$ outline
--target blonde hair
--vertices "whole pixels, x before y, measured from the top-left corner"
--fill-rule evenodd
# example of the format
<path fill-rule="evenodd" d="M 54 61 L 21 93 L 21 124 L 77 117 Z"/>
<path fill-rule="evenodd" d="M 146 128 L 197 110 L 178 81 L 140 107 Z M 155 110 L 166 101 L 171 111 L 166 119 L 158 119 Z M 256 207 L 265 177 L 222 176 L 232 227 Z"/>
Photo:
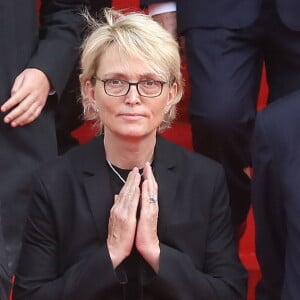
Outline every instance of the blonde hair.
<path fill-rule="evenodd" d="M 145 63 L 158 78 L 171 84 L 177 83 L 177 93 L 173 103 L 169 111 L 165 114 L 164 119 L 160 125 L 159 132 L 170 126 L 176 115 L 176 106 L 183 96 L 183 81 L 181 71 L 181 65 L 178 44 L 171 35 L 149 16 L 145 14 L 136 12 L 123 13 L 109 8 L 104 10 L 104 21 L 100 21 L 92 18 L 88 13 L 84 13 L 91 31 L 85 40 L 82 46 L 81 65 L 81 73 L 80 77 L 81 85 L 81 99 L 84 110 L 83 116 L 85 120 L 94 121 L 96 126 L 101 130 L 102 126 L 99 114 L 84 92 L 84 88 L 86 81 L 90 80 L 95 85 L 94 77 L 98 68 L 101 57 L 111 45 L 116 45 L 122 54 L 139 58 Z"/>

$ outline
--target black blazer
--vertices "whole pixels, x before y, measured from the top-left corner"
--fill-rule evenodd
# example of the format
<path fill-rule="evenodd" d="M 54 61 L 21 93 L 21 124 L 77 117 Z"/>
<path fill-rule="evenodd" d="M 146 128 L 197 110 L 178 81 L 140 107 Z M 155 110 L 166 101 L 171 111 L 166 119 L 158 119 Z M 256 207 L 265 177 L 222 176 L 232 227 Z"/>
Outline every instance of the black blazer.
<path fill-rule="evenodd" d="M 126 280 L 118 279 L 112 265 L 106 245 L 108 219 L 113 200 L 108 167 L 106 162 L 102 136 L 89 143 L 72 150 L 64 156 L 49 164 L 38 173 L 35 183 L 33 203 L 25 233 L 24 243 L 19 265 L 16 274 L 16 285 L 14 291 L 14 300 L 28 299 L 101 300 L 123 299 L 122 288 L 126 288 Z M 141 293 L 139 299 L 156 300 L 178 299 L 182 300 L 201 299 L 228 300 L 245 299 L 247 275 L 238 258 L 233 240 L 227 191 L 223 171 L 219 164 L 158 137 L 155 153 L 155 175 L 159 185 L 159 213 L 158 232 L 161 250 L 160 270 L 157 276 L 145 262 L 141 262 L 139 277 L 141 284 Z"/>
<path fill-rule="evenodd" d="M 79 52 L 78 52 L 81 40 L 80 36 L 82 28 L 82 19 L 79 14 L 81 8 L 81 4 L 87 0 L 61 0 L 57 1 L 47 0 L 41 1 L 41 17 L 39 21 L 37 11 L 37 0 L 29 0 L 23 1 L 12 0 L 8 1 L 1 1 L 0 18 L 1 22 L 0 39 L 2 41 L 0 49 L 0 60 L 1 64 L 0 73 L 0 105 L 9 97 L 11 87 L 17 75 L 26 68 L 36 68 L 42 70 L 48 77 L 52 84 L 59 97 L 60 96 L 71 72 Z"/>
<path fill-rule="evenodd" d="M 3 119 L 6 113 L 0 112 L 0 138 L 1 142 L 0 153 L 1 160 L 0 165 L 0 234 L 3 241 L 0 246 L 0 298 L 5 299 L 1 291 L 5 281 L 14 270 L 15 262 L 18 255 L 28 200 L 31 192 L 30 187 L 31 172 L 44 161 L 51 159 L 56 156 L 57 152 L 54 118 L 54 106 L 62 92 L 79 53 L 79 47 L 81 42 L 82 18 L 79 14 L 84 0 L 27 0 L 23 1 L 17 0 L 0 0 L 0 106 L 10 97 L 12 85 L 15 79 L 25 68 L 36 68 L 44 72 L 48 77 L 56 94 L 49 97 L 47 103 L 40 116 L 33 122 L 27 125 L 14 128 L 4 123 Z M 38 17 L 38 2 L 41 2 L 40 21 Z"/>
<path fill-rule="evenodd" d="M 222 27 L 235 29 L 247 27 L 254 22 L 259 13 L 262 1 L 275 1 L 278 13 L 284 24 L 294 30 L 300 30 L 300 1 L 296 0 L 179 0 L 175 1 L 177 5 L 178 27 L 181 32 L 194 27 Z M 141 5 L 144 6 L 149 4 L 163 2 L 160 0 L 140 0 Z"/>
<path fill-rule="evenodd" d="M 300 291 L 300 208 L 300 195 L 299 191 L 300 177 L 300 90 L 269 105 L 257 115 L 253 141 L 253 165 L 254 169 L 253 188 L 253 204 L 256 224 L 257 256 L 262 269 L 263 282 L 269 296 L 261 299 L 270 299 L 293 300 L 299 299 Z"/>

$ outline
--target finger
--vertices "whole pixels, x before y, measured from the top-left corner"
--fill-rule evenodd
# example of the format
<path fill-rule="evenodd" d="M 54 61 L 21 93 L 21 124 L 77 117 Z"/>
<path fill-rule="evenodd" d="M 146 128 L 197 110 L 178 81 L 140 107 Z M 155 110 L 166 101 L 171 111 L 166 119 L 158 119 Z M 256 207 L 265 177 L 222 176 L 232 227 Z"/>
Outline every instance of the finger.
<path fill-rule="evenodd" d="M 111 210 L 111 217 L 117 215 L 118 223 L 124 224 L 135 223 L 136 221 L 136 213 L 138 205 L 140 192 L 139 191 L 140 174 L 137 169 L 136 170 L 132 170 L 129 174 L 127 179 L 124 185 L 119 194 L 115 196 L 115 201 L 113 206 Z"/>
<path fill-rule="evenodd" d="M 136 211 L 138 205 L 139 195 L 140 195 L 139 188 L 141 177 L 139 173 L 137 168 L 134 168 L 129 174 L 125 183 L 123 187 L 120 192 L 118 199 L 119 199 L 120 203 L 124 209 L 132 209 Z"/>
<path fill-rule="evenodd" d="M 6 123 L 11 123 L 26 113 L 30 108 L 30 107 L 34 105 L 34 97 L 30 95 L 29 95 L 23 99 L 12 111 L 5 116 L 4 121 Z"/>
<path fill-rule="evenodd" d="M 25 78 L 25 75 L 23 71 L 22 73 L 17 76 L 11 89 L 11 95 L 14 95 L 22 86 L 24 82 Z"/>
<path fill-rule="evenodd" d="M 24 73 L 22 73 L 18 76 L 17 76 L 11 90 L 11 96 L 1 107 L 1 111 L 4 112 L 12 108 L 22 101 L 22 99 L 24 99 L 28 93 L 28 91 L 26 94 L 25 90 L 22 90 L 23 82 L 24 84 L 25 77 Z"/>
<path fill-rule="evenodd" d="M 149 182 L 147 182 L 149 197 L 152 198 L 157 198 L 158 190 L 157 182 L 156 181 L 151 167 L 150 163 L 147 162 L 144 169 L 145 174 L 144 178 Z"/>
<path fill-rule="evenodd" d="M 11 121 L 11 126 L 14 127 L 19 126 L 23 126 L 28 124 L 32 122 L 38 118 L 41 113 L 42 109 L 42 106 L 37 104 L 38 103 L 33 103 L 30 107 L 16 118 Z"/>
<path fill-rule="evenodd" d="M 114 202 L 115 204 L 118 200 L 118 195 L 114 195 Z"/>
<path fill-rule="evenodd" d="M 144 178 L 147 179 L 151 180 L 155 180 L 152 168 L 149 162 L 148 161 L 145 165 L 145 167 L 143 171 Z"/>
<path fill-rule="evenodd" d="M 18 91 L 18 92 L 11 96 L 1 107 L 1 111 L 4 112 L 5 112 L 11 109 L 20 103 L 28 94 L 27 94 L 23 91 Z"/>
<path fill-rule="evenodd" d="M 128 174 L 128 175 L 126 180 L 121 190 L 120 191 L 119 195 L 122 199 L 127 197 L 130 196 L 131 196 L 131 194 L 133 187 L 135 181 L 134 180 L 136 172 L 137 172 L 135 168 Z"/>
<path fill-rule="evenodd" d="M 157 196 L 152 194 L 151 194 L 150 190 L 149 181 L 145 180 L 142 185 L 142 194 L 140 220 L 147 220 L 151 223 L 156 220 L 157 220 L 158 216 L 158 205 Z"/>
<path fill-rule="evenodd" d="M 141 204 L 140 217 L 138 221 L 138 229 L 142 231 L 142 235 L 145 235 L 141 238 L 145 239 L 149 238 L 149 233 L 151 238 L 157 235 L 157 225 L 159 212 L 159 208 L 158 201 L 150 201 L 149 198 L 149 193 L 148 182 L 147 180 L 143 182 L 142 187 L 142 197 Z"/>
<path fill-rule="evenodd" d="M 136 168 L 135 172 L 131 175 L 133 175 L 132 178 L 129 178 L 132 180 L 130 185 L 129 187 L 129 191 L 128 196 L 126 201 L 124 202 L 127 208 L 127 209 L 132 211 L 136 214 L 137 209 L 139 201 L 140 193 L 139 185 L 141 180 L 141 177 L 137 168 Z"/>
<path fill-rule="evenodd" d="M 150 164 L 148 163 L 146 163 L 147 172 L 148 176 L 147 175 L 148 180 L 148 184 L 149 196 L 156 195 L 155 185 L 155 181 L 153 172 Z"/>

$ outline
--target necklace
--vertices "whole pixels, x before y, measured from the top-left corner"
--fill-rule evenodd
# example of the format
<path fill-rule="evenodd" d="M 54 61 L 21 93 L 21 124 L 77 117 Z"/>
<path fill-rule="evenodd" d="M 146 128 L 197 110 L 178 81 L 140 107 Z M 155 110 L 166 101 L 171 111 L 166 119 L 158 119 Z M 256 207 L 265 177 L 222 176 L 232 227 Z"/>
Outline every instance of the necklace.
<path fill-rule="evenodd" d="M 124 184 L 126 181 L 114 167 L 108 159 L 107 162 L 112 171 L 113 171 Z"/>

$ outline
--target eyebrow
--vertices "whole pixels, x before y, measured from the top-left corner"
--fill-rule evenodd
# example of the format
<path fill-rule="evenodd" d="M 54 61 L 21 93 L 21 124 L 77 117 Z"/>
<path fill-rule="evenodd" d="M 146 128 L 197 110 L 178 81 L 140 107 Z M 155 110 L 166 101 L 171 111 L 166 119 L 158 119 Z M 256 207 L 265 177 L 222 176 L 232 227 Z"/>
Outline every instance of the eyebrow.
<path fill-rule="evenodd" d="M 105 73 L 102 77 L 106 78 L 111 77 L 113 77 L 122 79 L 124 79 L 122 78 L 127 79 L 132 76 L 127 76 L 129 75 L 125 73 L 113 72 L 111 73 Z M 138 75 L 138 78 L 153 78 L 158 77 L 157 74 L 151 73 L 146 73 L 142 74 L 135 74 Z"/>

